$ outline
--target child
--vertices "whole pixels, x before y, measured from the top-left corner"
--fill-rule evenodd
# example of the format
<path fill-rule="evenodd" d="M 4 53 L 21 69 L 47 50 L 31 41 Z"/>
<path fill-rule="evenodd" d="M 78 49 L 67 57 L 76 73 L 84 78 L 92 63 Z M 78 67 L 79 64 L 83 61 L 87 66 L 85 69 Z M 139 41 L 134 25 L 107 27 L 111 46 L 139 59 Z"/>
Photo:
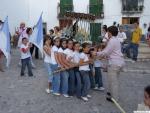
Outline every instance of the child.
<path fill-rule="evenodd" d="M 59 67 L 58 66 L 59 61 L 58 60 L 58 51 L 60 44 L 60 38 L 59 37 L 55 37 L 53 40 L 54 45 L 53 46 L 51 50 L 51 65 L 50 63 L 52 71 L 53 72 L 55 71 L 58 70 Z M 60 73 L 54 73 L 53 76 L 52 86 L 53 94 L 57 96 L 60 96 Z"/>
<path fill-rule="evenodd" d="M 77 98 L 81 98 L 81 93 L 82 85 L 81 76 L 79 71 L 79 67 L 78 66 L 74 68 L 74 71 L 76 79 L 76 94 Z M 73 62 L 77 64 L 79 64 L 80 60 L 80 52 L 79 54 L 80 48 L 80 44 L 78 42 L 74 42 L 74 49 Z"/>
<path fill-rule="evenodd" d="M 51 91 L 52 82 L 53 78 L 50 64 L 51 62 L 51 45 L 52 41 L 49 35 L 46 35 L 44 39 L 44 49 L 43 47 L 44 53 L 44 57 L 45 55 L 44 60 L 45 66 L 47 70 L 48 74 L 48 88 L 46 90 L 47 93 L 49 94 Z"/>
<path fill-rule="evenodd" d="M 103 86 L 102 77 L 101 66 L 102 68 L 102 61 L 101 63 L 100 59 L 96 59 L 94 62 L 95 74 L 95 81 L 96 87 L 93 89 L 103 91 L 104 90 Z M 101 47 L 102 46 L 97 46 L 94 48 L 94 52 L 100 52 L 102 50 Z"/>
<path fill-rule="evenodd" d="M 143 104 L 139 104 L 138 107 L 138 111 L 150 111 L 150 85 L 146 87 L 145 86 L 144 93 L 144 103 Z"/>
<path fill-rule="evenodd" d="M 92 96 L 88 95 L 88 93 L 90 88 L 90 84 L 89 71 L 90 71 L 89 64 L 93 62 L 93 61 L 89 59 L 87 54 L 89 53 L 90 47 L 89 43 L 83 43 L 82 46 L 83 51 L 80 56 L 80 64 L 79 69 L 82 79 L 83 85 L 82 86 L 81 95 L 81 99 L 85 100 L 83 101 L 88 101 L 88 96 L 89 98 Z"/>
<path fill-rule="evenodd" d="M 69 75 L 67 71 L 65 70 L 66 71 L 61 71 L 60 74 L 60 90 L 64 97 L 68 98 L 69 97 L 68 92 L 68 81 Z M 59 63 L 59 67 L 64 68 L 64 67 L 68 67 L 68 64 L 67 66 L 65 62 L 67 62 L 67 60 L 65 58 L 64 51 L 66 50 L 67 44 L 67 40 L 65 39 L 61 39 L 60 47 L 58 51 L 58 57 Z"/>
<path fill-rule="evenodd" d="M 68 39 L 67 45 L 68 47 L 69 48 L 65 49 L 64 53 L 66 57 L 67 62 L 66 62 L 69 67 L 73 67 L 73 40 L 72 39 Z M 68 92 L 69 96 L 73 96 L 75 92 L 75 77 L 73 68 L 71 68 L 68 70 L 69 76 L 69 88 Z"/>
<path fill-rule="evenodd" d="M 21 71 L 21 76 L 24 76 L 24 72 L 27 65 L 28 70 L 28 74 L 30 77 L 33 76 L 31 62 L 30 56 L 31 58 L 30 51 L 31 44 L 29 44 L 28 40 L 25 36 L 23 39 L 22 37 L 22 43 L 20 48 L 21 54 L 21 64 L 22 62 Z"/>

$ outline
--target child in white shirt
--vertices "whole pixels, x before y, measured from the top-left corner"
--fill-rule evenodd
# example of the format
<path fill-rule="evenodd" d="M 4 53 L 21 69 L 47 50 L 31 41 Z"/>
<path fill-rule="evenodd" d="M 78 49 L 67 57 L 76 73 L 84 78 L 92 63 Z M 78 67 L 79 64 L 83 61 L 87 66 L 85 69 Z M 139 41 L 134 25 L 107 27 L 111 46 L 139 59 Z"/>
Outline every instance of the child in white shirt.
<path fill-rule="evenodd" d="M 28 74 L 29 76 L 33 76 L 31 62 L 30 56 L 31 58 L 30 51 L 31 44 L 28 43 L 28 39 L 27 38 L 23 38 L 22 41 L 21 48 L 20 46 L 21 58 L 22 65 L 21 68 L 21 76 L 24 76 L 24 72 L 26 67 L 28 68 Z"/>

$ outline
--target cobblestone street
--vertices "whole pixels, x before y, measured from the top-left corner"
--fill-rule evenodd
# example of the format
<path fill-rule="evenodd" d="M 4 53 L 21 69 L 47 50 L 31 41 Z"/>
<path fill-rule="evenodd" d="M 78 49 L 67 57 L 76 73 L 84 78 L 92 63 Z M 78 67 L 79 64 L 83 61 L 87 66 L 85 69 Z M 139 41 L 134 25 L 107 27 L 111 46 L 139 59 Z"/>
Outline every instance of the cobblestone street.
<path fill-rule="evenodd" d="M 96 91 L 92 91 L 90 92 L 92 96 L 92 97 L 89 102 L 84 102 L 74 97 L 70 98 L 65 98 L 62 96 L 57 97 L 51 94 L 46 94 L 45 89 L 47 85 L 47 75 L 45 71 L 44 65 L 42 60 L 34 60 L 35 64 L 36 64 L 37 68 L 33 70 L 35 77 L 32 78 L 27 76 L 25 77 L 19 77 L 20 71 L 20 67 L 18 67 L 19 57 L 17 50 L 13 50 L 12 53 L 12 60 L 10 68 L 3 73 L 0 73 L 0 113 L 120 113 L 119 111 L 114 104 L 110 103 L 105 100 L 105 97 L 104 92 Z M 145 73 L 135 72 L 133 73 L 129 71 L 128 70 L 140 70 L 138 69 L 145 70 L 149 70 L 150 68 L 150 62 L 138 62 L 134 64 L 132 64 L 128 62 L 126 67 L 127 67 L 127 72 L 121 73 L 121 75 L 119 79 L 120 86 L 119 90 L 121 98 L 119 102 L 122 107 L 124 108 L 127 113 L 131 113 L 135 110 L 137 109 L 137 104 L 142 102 L 143 100 L 143 88 L 150 83 L 150 73 Z M 106 84 L 106 73 L 104 73 L 103 75 L 104 81 L 105 86 Z"/>

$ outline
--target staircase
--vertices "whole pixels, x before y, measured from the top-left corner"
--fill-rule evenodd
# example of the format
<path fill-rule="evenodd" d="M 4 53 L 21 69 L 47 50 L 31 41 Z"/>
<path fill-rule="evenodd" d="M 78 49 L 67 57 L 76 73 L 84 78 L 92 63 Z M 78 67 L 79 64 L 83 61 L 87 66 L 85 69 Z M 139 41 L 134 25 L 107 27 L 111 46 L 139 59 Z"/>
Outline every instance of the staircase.
<path fill-rule="evenodd" d="M 145 43 L 140 43 L 139 48 L 138 60 L 141 61 L 150 61 L 150 47 Z"/>

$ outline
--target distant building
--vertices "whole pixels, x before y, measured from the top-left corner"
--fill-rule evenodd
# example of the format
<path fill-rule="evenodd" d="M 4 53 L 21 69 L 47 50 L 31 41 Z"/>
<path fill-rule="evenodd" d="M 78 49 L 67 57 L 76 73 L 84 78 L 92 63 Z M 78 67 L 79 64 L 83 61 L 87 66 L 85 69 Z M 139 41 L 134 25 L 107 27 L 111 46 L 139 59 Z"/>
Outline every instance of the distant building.
<path fill-rule="evenodd" d="M 140 25 L 143 29 L 143 31 L 145 31 L 149 25 L 150 21 L 150 12 L 149 8 L 150 0 L 12 0 L 14 1 L 6 0 L 1 0 L 0 9 L 0 19 L 4 19 L 8 14 L 9 18 L 9 21 L 11 32 L 14 32 L 15 28 L 20 25 L 18 24 L 23 21 L 27 23 L 28 26 L 32 26 L 36 23 L 41 12 L 43 11 L 43 20 L 45 28 L 47 28 L 47 31 L 57 25 L 59 25 L 62 27 L 66 26 L 65 25 L 68 21 L 72 24 L 72 20 L 71 20 L 66 21 L 66 18 L 62 16 L 64 15 L 65 11 L 70 11 L 88 13 L 92 14 L 97 16 L 97 19 L 94 24 L 90 24 L 90 31 L 93 36 L 96 37 L 100 32 L 101 25 L 105 24 L 109 26 L 114 24 L 112 23 L 121 24 L 131 24 L 135 22 L 135 21 L 139 21 Z"/>

